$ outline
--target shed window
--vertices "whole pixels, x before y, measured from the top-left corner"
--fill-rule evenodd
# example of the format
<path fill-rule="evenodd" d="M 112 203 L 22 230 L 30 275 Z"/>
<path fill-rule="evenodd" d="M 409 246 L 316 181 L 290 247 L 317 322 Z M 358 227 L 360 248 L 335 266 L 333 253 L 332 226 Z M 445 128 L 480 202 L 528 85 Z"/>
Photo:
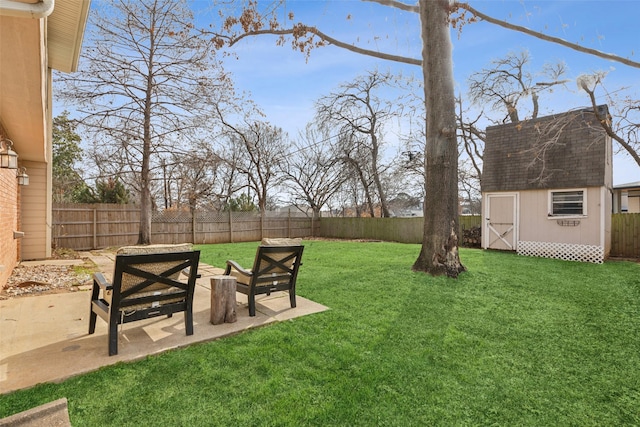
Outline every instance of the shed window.
<path fill-rule="evenodd" d="M 586 215 L 585 200 L 585 194 L 584 190 L 575 190 L 571 191 L 551 191 L 550 216 L 582 216 Z"/>

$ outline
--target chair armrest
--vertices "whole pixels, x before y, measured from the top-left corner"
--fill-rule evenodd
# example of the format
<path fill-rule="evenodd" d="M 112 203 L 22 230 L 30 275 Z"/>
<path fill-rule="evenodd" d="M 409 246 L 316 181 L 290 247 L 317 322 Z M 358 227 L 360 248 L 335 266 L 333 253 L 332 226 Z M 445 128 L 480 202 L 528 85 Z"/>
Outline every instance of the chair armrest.
<path fill-rule="evenodd" d="M 181 272 L 183 272 L 181 273 L 188 277 L 189 275 L 190 277 L 190 267 L 186 267 L 188 268 L 184 268 Z M 202 277 L 203 276 L 199 273 L 197 273 L 196 276 L 197 279 Z"/>
<path fill-rule="evenodd" d="M 227 266 L 225 274 L 228 275 L 230 272 L 232 268 L 239 272 L 239 273 L 248 277 L 252 277 L 252 272 L 243 268 L 236 262 L 232 260 L 227 260 Z"/>
<path fill-rule="evenodd" d="M 101 288 L 107 290 L 111 290 L 112 288 L 112 284 L 108 282 L 104 276 L 101 272 L 97 272 L 93 274 L 94 283 L 98 284 Z"/>

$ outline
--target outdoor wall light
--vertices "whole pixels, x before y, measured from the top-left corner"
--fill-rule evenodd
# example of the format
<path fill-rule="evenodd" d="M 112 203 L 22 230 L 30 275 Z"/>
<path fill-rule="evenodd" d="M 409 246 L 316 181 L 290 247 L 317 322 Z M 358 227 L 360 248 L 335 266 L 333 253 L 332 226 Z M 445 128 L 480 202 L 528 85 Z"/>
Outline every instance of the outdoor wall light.
<path fill-rule="evenodd" d="M 17 175 L 18 185 L 28 186 L 29 184 L 29 177 L 26 173 L 26 167 L 22 167 L 18 170 Z"/>
<path fill-rule="evenodd" d="M 12 141 L 8 139 L 4 139 L 0 141 L 0 168 L 17 169 L 17 160 L 18 156 L 16 152 L 12 150 L 13 145 Z"/>

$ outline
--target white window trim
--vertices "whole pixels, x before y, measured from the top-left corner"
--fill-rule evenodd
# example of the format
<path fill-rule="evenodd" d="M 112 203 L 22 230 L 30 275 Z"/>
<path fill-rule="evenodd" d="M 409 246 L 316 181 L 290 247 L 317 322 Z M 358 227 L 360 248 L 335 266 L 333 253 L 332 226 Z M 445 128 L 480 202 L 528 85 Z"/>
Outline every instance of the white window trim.
<path fill-rule="evenodd" d="M 564 219 L 587 218 L 587 188 L 574 188 L 572 189 L 554 189 L 548 191 L 548 219 L 553 220 L 560 219 Z M 582 215 L 553 215 L 553 193 L 572 192 L 576 192 L 581 191 L 583 195 L 583 198 L 582 202 L 583 206 L 583 211 Z"/>

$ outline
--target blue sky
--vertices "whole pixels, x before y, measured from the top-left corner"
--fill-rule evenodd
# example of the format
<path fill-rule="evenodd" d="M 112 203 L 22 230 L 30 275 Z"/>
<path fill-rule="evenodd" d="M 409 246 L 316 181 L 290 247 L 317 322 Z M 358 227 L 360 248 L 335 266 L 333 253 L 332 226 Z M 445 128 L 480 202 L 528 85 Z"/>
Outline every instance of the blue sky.
<path fill-rule="evenodd" d="M 421 76 L 419 67 L 364 57 L 333 46 L 314 50 L 308 60 L 288 46 L 276 47 L 274 37 L 263 36 L 246 39 L 232 48 L 239 58 L 225 60 L 225 68 L 233 73 L 237 89 L 250 92 L 252 98 L 266 115 L 266 120 L 281 127 L 294 137 L 313 117 L 315 100 L 341 85 L 372 69 Z M 532 58 L 532 71 L 539 70 L 545 62 L 564 61 L 569 70 L 565 77 L 572 80 L 563 88 L 541 98 L 541 115 L 555 113 L 588 105 L 588 98 L 576 88 L 575 78 L 581 74 L 599 71 L 608 71 L 604 86 L 609 90 L 640 99 L 640 70 L 577 52 L 487 23 L 467 24 L 460 33 L 452 29 L 456 90 L 464 95 L 466 91 L 466 79 L 472 73 L 488 66 L 492 59 L 501 58 L 511 51 L 529 50 Z M 640 61 L 640 3 L 634 0 L 620 1 L 535 1 L 505 0 L 471 1 L 472 6 L 488 15 L 609 53 L 613 53 Z M 421 46 L 417 15 L 373 3 L 354 0 L 289 0 L 286 7 L 295 14 L 295 20 L 312 25 L 337 38 L 369 48 L 419 58 Z M 614 157 L 614 185 L 640 180 L 640 168 L 625 154 Z"/>

